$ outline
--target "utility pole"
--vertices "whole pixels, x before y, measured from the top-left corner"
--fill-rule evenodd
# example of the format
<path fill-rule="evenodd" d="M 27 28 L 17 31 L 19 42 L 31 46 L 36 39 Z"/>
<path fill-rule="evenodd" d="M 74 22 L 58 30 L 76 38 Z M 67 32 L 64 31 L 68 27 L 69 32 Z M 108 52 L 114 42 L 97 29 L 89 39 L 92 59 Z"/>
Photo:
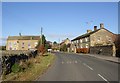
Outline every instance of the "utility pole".
<path fill-rule="evenodd" d="M 41 46 L 42 44 L 42 34 L 43 28 L 41 26 Z"/>
<path fill-rule="evenodd" d="M 60 50 L 60 37 L 59 39 L 59 52 Z"/>

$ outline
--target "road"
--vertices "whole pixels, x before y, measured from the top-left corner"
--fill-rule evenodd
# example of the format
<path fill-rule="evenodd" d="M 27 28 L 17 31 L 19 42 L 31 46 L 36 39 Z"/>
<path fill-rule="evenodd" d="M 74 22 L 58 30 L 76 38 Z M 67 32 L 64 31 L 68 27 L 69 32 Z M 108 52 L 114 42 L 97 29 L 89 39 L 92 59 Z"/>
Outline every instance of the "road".
<path fill-rule="evenodd" d="M 111 62 L 100 59 L 90 56 L 81 55 L 64 53 L 55 53 L 56 59 L 52 66 L 42 75 L 36 80 L 41 81 L 105 81 L 107 83 L 112 83 L 109 81 L 118 81 L 118 64 L 116 63 Z"/>

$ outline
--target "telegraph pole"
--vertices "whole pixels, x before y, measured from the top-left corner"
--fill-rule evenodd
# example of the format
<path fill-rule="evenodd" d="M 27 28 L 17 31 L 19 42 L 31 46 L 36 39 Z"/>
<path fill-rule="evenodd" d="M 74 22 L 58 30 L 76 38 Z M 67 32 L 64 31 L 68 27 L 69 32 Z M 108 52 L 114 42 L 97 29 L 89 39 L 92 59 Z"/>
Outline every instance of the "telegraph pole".
<path fill-rule="evenodd" d="M 59 39 L 59 52 L 60 50 L 60 37 Z"/>
<path fill-rule="evenodd" d="M 43 28 L 41 26 L 41 46 L 42 44 L 42 36 Z"/>

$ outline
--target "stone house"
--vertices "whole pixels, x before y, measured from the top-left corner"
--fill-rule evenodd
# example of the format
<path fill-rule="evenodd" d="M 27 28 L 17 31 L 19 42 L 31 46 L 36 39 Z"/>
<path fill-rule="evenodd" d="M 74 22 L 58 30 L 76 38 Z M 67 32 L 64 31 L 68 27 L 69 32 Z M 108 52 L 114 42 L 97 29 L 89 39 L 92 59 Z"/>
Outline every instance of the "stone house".
<path fill-rule="evenodd" d="M 67 45 L 71 43 L 71 42 L 69 38 L 67 38 L 60 43 L 61 46 L 65 44 Z"/>
<path fill-rule="evenodd" d="M 67 47 L 67 52 L 71 51 L 70 50 L 70 48 L 71 42 L 69 38 L 67 38 L 61 42 L 60 45 L 61 49 L 65 44 Z"/>
<path fill-rule="evenodd" d="M 90 30 L 87 30 L 87 33 L 83 34 L 84 35 L 79 36 L 72 40 L 70 41 L 72 42 L 71 49 L 73 52 L 78 52 L 76 50 L 80 48 L 82 49 L 83 48 L 88 48 L 86 49 L 90 50 L 90 47 L 98 46 L 113 45 L 114 41 L 115 41 L 116 35 L 108 30 L 104 28 L 104 24 L 102 23 L 101 22 L 100 27 L 98 30 L 96 25 L 95 27 L 94 25 L 94 31 Z"/>
<path fill-rule="evenodd" d="M 35 48 L 38 44 L 39 39 L 40 41 L 40 36 L 23 36 L 19 35 L 21 36 L 9 36 L 7 39 L 6 50 L 26 50 L 35 49 Z"/>

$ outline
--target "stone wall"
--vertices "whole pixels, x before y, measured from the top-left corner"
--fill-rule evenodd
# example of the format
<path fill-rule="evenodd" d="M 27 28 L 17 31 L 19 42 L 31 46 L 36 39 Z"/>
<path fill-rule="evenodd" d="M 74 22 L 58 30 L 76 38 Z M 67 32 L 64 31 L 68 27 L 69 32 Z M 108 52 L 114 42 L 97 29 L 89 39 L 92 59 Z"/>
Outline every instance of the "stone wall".
<path fill-rule="evenodd" d="M 111 42 L 112 44 L 115 40 L 115 35 L 105 29 L 100 29 L 100 30 L 90 35 L 90 46 L 104 45 L 110 45 L 111 44 L 112 46 Z"/>
<path fill-rule="evenodd" d="M 107 46 L 109 45 L 105 46 L 98 46 L 90 47 L 90 54 L 97 54 L 101 55 L 112 56 L 113 52 L 112 54 L 112 45 Z"/>

